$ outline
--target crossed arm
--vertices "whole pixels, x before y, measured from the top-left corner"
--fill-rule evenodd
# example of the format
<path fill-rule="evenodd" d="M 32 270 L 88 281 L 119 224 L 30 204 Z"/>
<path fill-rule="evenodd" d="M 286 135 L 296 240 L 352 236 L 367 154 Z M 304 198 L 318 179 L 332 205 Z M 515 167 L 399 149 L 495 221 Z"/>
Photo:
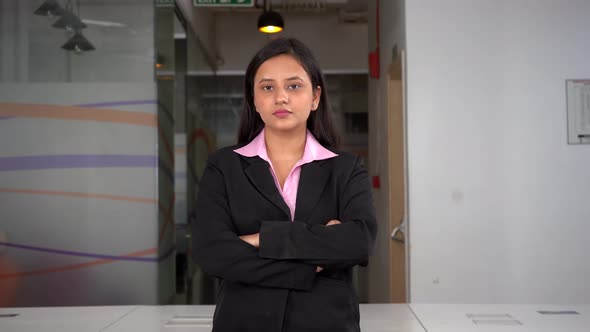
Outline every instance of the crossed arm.
<path fill-rule="evenodd" d="M 260 233 L 254 233 L 256 234 L 245 235 L 239 236 L 239 238 L 252 246 L 256 248 L 260 248 Z M 338 220 L 331 220 L 324 226 L 330 226 L 340 224 L 342 223 Z M 320 272 L 324 269 L 320 266 L 316 266 L 316 272 Z"/>
<path fill-rule="evenodd" d="M 343 220 L 330 220 L 324 225 L 310 225 L 300 222 L 263 221 L 259 233 L 240 236 L 236 234 L 231 219 L 222 173 L 214 164 L 208 163 L 200 184 L 200 190 L 196 205 L 198 215 L 192 223 L 193 231 L 193 253 L 195 260 L 208 274 L 232 281 L 237 281 L 262 286 L 306 290 L 311 289 L 316 273 L 325 268 L 343 268 L 366 263 L 376 235 L 376 225 L 367 174 L 358 161 L 343 192 L 340 214 Z"/>
<path fill-rule="evenodd" d="M 256 234 L 245 235 L 239 236 L 240 239 L 253 246 L 257 248 L 259 248 L 259 243 L 260 233 L 254 233 Z M 341 222 L 337 220 L 330 220 L 326 225 L 326 226 L 330 226 L 334 225 L 341 224 Z"/>

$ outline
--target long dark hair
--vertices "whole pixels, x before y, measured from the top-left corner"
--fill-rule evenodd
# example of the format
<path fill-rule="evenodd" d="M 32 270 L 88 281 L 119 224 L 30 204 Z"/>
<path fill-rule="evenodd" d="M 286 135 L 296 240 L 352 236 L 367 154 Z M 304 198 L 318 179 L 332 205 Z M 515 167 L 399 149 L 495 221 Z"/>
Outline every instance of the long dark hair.
<path fill-rule="evenodd" d="M 300 41 L 292 38 L 279 38 L 268 43 L 261 49 L 256 54 L 248 65 L 245 76 L 244 97 L 244 106 L 242 111 L 238 133 L 238 144 L 248 143 L 253 139 L 262 131 L 264 124 L 258 113 L 255 111 L 254 100 L 254 78 L 258 69 L 263 63 L 269 59 L 279 55 L 286 54 L 293 56 L 301 65 L 310 77 L 313 89 L 321 88 L 321 93 L 319 105 L 317 110 L 310 113 L 307 123 L 307 127 L 321 145 L 338 148 L 339 144 L 339 138 L 334 126 L 329 102 L 323 76 L 317 61 L 309 48 Z"/>

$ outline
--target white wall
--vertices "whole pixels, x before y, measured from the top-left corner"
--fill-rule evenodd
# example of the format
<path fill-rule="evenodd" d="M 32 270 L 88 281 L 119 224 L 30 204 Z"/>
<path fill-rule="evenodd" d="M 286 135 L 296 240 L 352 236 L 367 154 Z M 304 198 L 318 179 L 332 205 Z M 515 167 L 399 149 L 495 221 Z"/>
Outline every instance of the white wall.
<path fill-rule="evenodd" d="M 588 259 L 590 226 L 590 146 L 567 146 L 566 119 L 565 78 L 590 78 L 588 31 L 590 27 L 590 2 L 585 0 L 476 0 L 406 0 L 408 67 L 408 94 L 411 272 L 411 302 L 554 303 L 588 303 L 590 296 L 590 264 Z"/>

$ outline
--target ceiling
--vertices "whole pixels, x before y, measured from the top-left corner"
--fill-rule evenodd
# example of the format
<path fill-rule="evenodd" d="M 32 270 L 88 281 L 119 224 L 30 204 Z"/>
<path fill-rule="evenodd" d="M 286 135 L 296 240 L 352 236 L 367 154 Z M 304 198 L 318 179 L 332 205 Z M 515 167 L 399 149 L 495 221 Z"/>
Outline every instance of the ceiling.
<path fill-rule="evenodd" d="M 343 23 L 362 24 L 367 23 L 368 3 L 369 0 L 268 0 L 267 6 L 280 13 L 290 13 L 306 15 L 317 15 L 327 13 L 332 13 L 337 12 L 339 17 L 339 22 Z M 260 12 L 265 5 L 265 0 L 254 0 L 255 7 L 198 7 L 203 10 L 208 10 L 219 13 L 244 12 Z"/>
<path fill-rule="evenodd" d="M 353 12 L 366 12 L 368 7 L 368 0 L 268 0 L 268 4 L 273 10 L 281 12 L 319 12 L 327 10 L 343 10 Z M 255 5 L 254 8 L 242 7 L 214 7 L 213 11 L 240 11 L 259 10 L 265 6 L 265 0 L 254 0 Z"/>

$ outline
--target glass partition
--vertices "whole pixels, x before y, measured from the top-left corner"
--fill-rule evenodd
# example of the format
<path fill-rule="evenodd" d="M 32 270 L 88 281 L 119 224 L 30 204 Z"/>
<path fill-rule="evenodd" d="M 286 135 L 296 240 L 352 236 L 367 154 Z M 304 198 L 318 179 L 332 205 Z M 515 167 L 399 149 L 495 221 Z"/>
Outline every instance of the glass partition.
<path fill-rule="evenodd" d="M 171 303 L 174 299 L 174 260 L 176 253 L 174 234 L 174 119 L 173 86 L 166 77 L 155 76 L 156 52 L 173 61 L 173 7 L 155 7 L 152 1 L 126 0 L 54 0 L 0 0 L 0 280 L 0 306 L 49 306 Z"/>

